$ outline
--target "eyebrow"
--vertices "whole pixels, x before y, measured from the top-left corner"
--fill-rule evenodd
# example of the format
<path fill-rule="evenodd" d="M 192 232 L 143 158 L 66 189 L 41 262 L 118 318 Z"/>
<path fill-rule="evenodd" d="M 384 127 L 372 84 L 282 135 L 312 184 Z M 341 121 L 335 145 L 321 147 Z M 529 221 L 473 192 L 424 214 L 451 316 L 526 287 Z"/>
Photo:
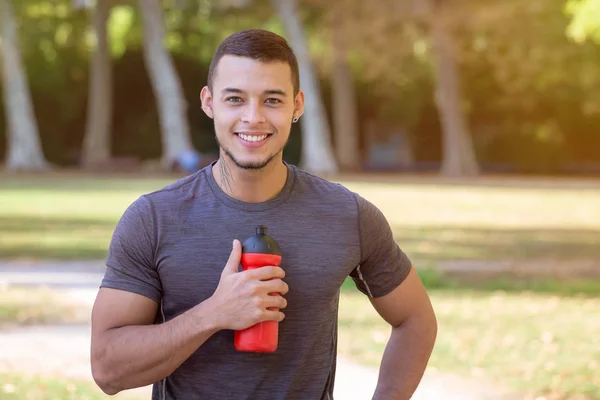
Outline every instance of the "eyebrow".
<path fill-rule="evenodd" d="M 268 95 L 280 95 L 284 97 L 286 96 L 286 92 L 282 90 L 278 89 L 268 89 L 263 92 L 263 94 Z M 237 88 L 227 87 L 220 91 L 224 94 L 230 93 L 234 93 L 239 94 L 244 93 L 244 91 Z"/>

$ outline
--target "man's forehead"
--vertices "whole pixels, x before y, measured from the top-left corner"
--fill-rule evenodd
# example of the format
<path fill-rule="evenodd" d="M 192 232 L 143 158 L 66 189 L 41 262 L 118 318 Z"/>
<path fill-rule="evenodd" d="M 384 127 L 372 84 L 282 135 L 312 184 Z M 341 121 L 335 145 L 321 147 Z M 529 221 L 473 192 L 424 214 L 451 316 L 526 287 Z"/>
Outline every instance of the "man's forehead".
<path fill-rule="evenodd" d="M 287 63 L 282 61 L 272 61 L 266 62 L 245 57 L 226 55 L 219 62 L 216 69 L 216 74 L 214 83 L 215 89 L 220 90 L 227 88 L 234 88 L 242 90 L 259 89 L 262 91 L 269 90 L 279 90 L 287 92 L 291 92 L 293 86 L 291 73 L 291 69 Z"/>

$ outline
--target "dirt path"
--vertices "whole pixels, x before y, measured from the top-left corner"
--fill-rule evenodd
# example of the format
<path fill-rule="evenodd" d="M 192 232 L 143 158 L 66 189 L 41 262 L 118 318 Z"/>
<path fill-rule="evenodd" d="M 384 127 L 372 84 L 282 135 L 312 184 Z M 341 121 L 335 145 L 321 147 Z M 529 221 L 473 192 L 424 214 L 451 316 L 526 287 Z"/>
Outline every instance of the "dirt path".
<path fill-rule="evenodd" d="M 68 325 L 18 327 L 10 329 L 0 330 L 0 372 L 10 372 L 46 375 L 74 379 L 92 380 L 89 362 L 89 347 L 90 333 L 89 318 L 84 318 L 84 323 Z M 5 285 L 37 287 L 44 286 L 57 289 L 68 301 L 78 305 L 89 315 L 103 271 L 103 265 L 98 262 L 66 262 L 29 265 L 31 264 L 0 264 L 0 286 Z M 453 375 L 426 373 L 413 400 L 497 400 L 514 399 L 504 392 L 496 388 L 491 389 L 487 383 L 463 379 Z M 339 357 L 334 396 L 336 400 L 351 400 L 370 399 L 377 382 L 378 371 L 351 362 L 343 357 Z M 150 399 L 150 386 L 125 392 L 112 398 L 130 398 L 135 395 L 142 399 Z"/>
<path fill-rule="evenodd" d="M 89 346 L 90 326 L 85 325 L 37 326 L 15 329 L 7 331 L 0 331 L 0 348 L 2 348 L 2 356 L 0 360 L 0 372 L 11 372 L 60 377 L 62 378 L 93 381 L 89 365 Z M 488 385 L 448 375 L 426 374 L 413 400 L 503 400 L 509 398 L 500 392 L 491 391 Z M 353 363 L 340 356 L 338 360 L 338 367 L 334 397 L 337 400 L 371 399 L 377 380 L 377 371 Z M 118 399 L 135 396 L 144 399 L 150 399 L 151 387 L 146 387 L 124 392 L 114 397 Z"/>

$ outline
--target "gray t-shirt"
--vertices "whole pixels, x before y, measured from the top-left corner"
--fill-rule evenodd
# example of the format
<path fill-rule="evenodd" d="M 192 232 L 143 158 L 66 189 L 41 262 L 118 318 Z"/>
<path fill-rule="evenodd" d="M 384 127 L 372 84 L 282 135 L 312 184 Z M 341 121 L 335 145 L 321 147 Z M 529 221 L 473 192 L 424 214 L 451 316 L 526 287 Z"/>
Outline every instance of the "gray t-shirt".
<path fill-rule="evenodd" d="M 280 245 L 283 254 L 281 266 L 286 272 L 285 280 L 288 285 L 286 317 L 279 325 L 279 342 L 277 352 L 268 354 L 235 352 L 232 330 L 219 331 L 208 340 L 170 376 L 154 385 L 152 399 L 237 399 L 285 400 L 332 399 L 336 364 L 339 292 L 344 279 L 351 275 L 359 290 L 369 297 L 378 297 L 389 293 L 405 279 L 411 267 L 409 259 L 396 243 L 387 220 L 373 204 L 338 183 L 332 183 L 287 164 L 288 174 L 286 185 L 276 198 L 262 203 L 246 203 L 230 197 L 220 189 L 211 172 L 211 165 L 160 190 L 141 196 L 127 208 L 117 225 L 109 248 L 106 273 L 101 286 L 129 291 L 148 297 L 160 304 L 155 323 L 169 320 L 210 297 L 214 292 L 231 251 L 232 240 L 236 238 L 242 241 L 255 234 L 255 227 L 262 224 Z"/>

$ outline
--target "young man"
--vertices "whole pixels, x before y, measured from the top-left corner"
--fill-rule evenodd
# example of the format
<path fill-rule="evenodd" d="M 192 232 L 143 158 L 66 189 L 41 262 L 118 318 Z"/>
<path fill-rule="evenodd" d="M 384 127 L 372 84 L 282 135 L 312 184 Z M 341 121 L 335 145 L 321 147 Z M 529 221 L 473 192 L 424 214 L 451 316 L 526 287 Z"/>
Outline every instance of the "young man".
<path fill-rule="evenodd" d="M 291 126 L 303 113 L 304 95 L 300 88 L 297 60 L 283 38 L 267 31 L 249 30 L 233 34 L 220 45 L 211 64 L 207 86 L 201 91 L 202 109 L 213 120 L 221 157 L 209 166 L 158 191 L 141 196 L 129 206 L 116 227 L 108 253 L 106 274 L 93 309 L 91 358 L 93 375 L 98 385 L 109 395 L 131 388 L 154 384 L 152 399 L 251 399 L 272 400 L 295 399 L 332 399 L 336 364 L 338 302 L 340 286 L 351 275 L 360 291 L 366 294 L 379 314 L 393 327 L 383 358 L 374 399 L 409 399 L 419 384 L 435 342 L 437 324 L 429 299 L 409 260 L 396 243 L 388 222 L 375 206 L 344 187 L 309 174 L 282 161 L 282 152 L 290 134 Z M 268 233 L 280 244 L 283 255 L 281 266 L 240 272 L 241 242 L 254 234 L 256 225 L 267 225 Z M 266 320 L 279 321 L 279 345 L 276 353 L 245 353 L 234 350 L 234 332 Z"/>

